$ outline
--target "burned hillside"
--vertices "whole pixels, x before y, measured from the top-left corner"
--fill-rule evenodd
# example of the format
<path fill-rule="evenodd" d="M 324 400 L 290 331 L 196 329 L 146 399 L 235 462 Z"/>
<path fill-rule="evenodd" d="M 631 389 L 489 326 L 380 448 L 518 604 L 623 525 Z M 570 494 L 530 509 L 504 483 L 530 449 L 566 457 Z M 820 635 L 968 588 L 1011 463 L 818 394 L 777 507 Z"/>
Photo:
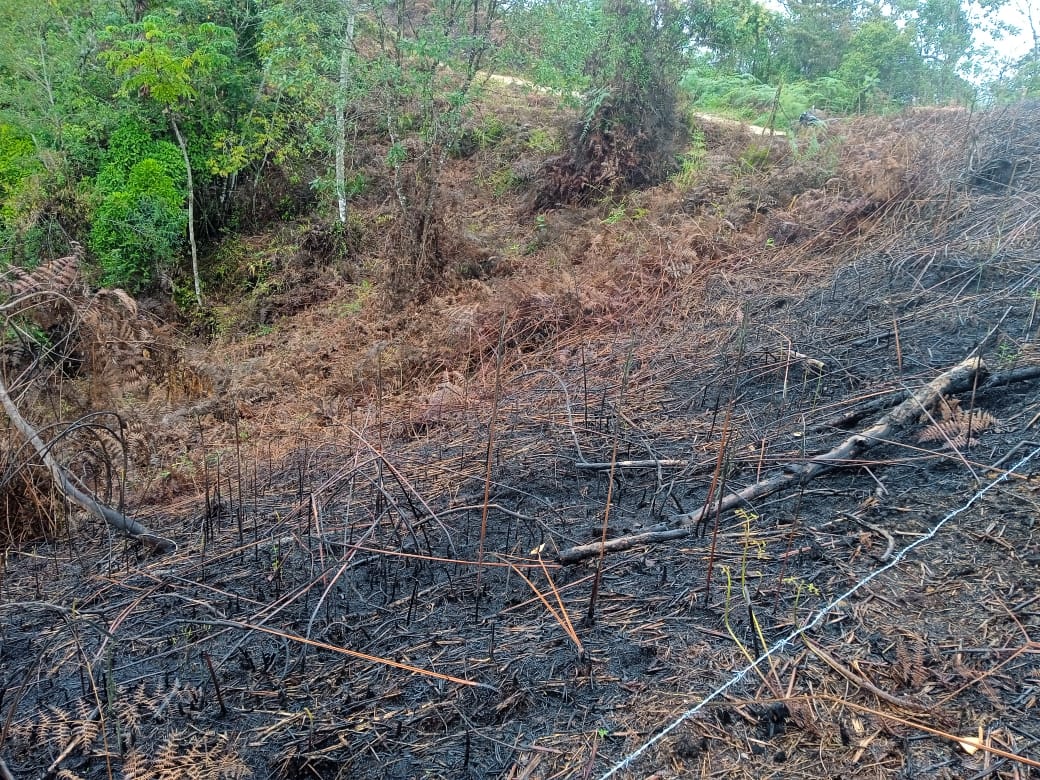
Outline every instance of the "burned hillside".
<path fill-rule="evenodd" d="M 123 475 L 128 512 L 179 546 L 160 556 L 77 513 L 7 551 L 0 570 L 0 760 L 14 777 L 766 777 L 1030 777 L 1040 771 L 1036 588 L 1040 573 L 1040 262 L 1040 121 L 1032 104 L 987 112 L 935 109 L 843 120 L 788 136 L 759 136 L 703 119 L 690 164 L 663 184 L 604 201 L 532 212 L 536 163 L 553 157 L 552 140 L 511 111 L 533 99 L 502 88 L 500 138 L 452 158 L 439 218 L 460 259 L 401 311 L 384 306 L 382 281 L 362 277 L 394 248 L 364 230 L 349 250 L 289 256 L 280 246 L 300 225 L 237 249 L 265 260 L 268 298 L 228 314 L 221 337 L 203 345 L 175 334 L 152 312 L 111 301 L 105 319 L 128 327 L 82 326 L 79 345 L 134 344 L 134 372 L 92 363 L 64 377 L 67 409 L 114 408 L 116 437 L 76 443 L 57 426 L 44 431 L 71 470 L 74 453 L 93 453 L 98 491 L 117 504 Z M 59 504 L 18 442 L 7 449 L 6 488 L 21 497 L 14 520 Z M 22 394 L 23 414 L 54 412 L 53 393 Z M 391 220 L 376 199 L 362 206 L 368 226 Z M 271 299 L 283 309 L 258 320 Z"/>

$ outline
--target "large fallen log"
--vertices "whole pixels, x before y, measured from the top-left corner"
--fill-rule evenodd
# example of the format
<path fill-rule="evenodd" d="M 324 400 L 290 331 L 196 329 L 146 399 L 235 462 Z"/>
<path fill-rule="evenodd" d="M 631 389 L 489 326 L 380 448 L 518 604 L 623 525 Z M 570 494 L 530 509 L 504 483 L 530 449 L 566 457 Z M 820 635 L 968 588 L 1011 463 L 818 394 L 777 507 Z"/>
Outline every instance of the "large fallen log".
<path fill-rule="evenodd" d="M 71 477 L 52 455 L 49 448 L 36 431 L 21 415 L 6 386 L 0 377 L 0 402 L 12 423 L 35 450 L 49 471 L 56 486 L 67 499 L 105 522 L 113 528 L 136 539 L 157 553 L 171 552 L 176 549 L 176 544 L 172 541 L 157 535 L 139 522 L 99 501 L 87 491 L 76 485 Z"/>
<path fill-rule="evenodd" d="M 717 512 L 726 511 L 758 498 L 777 492 L 785 488 L 803 485 L 821 474 L 845 465 L 855 465 L 858 457 L 875 445 L 891 439 L 897 431 L 917 419 L 924 410 L 930 410 L 944 395 L 966 391 L 978 386 L 989 372 L 980 357 L 970 357 L 935 378 L 886 414 L 872 426 L 847 438 L 834 448 L 803 463 L 791 465 L 782 473 L 727 495 L 695 512 L 676 516 L 667 524 L 655 526 L 644 531 L 599 542 L 575 546 L 561 552 L 558 557 L 559 563 L 572 564 L 601 553 L 621 551 L 637 546 L 689 537 L 703 521 Z"/>

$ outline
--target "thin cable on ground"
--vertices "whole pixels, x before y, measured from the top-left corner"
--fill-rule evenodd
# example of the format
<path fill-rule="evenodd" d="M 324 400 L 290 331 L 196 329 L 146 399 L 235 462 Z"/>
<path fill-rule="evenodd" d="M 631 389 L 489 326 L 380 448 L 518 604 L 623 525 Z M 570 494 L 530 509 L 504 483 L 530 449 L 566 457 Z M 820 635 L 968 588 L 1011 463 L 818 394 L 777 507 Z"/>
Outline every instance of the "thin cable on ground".
<path fill-rule="evenodd" d="M 659 742 L 712 701 L 739 683 L 762 662 L 785 648 L 801 635 L 816 627 L 838 606 L 879 575 L 899 564 L 910 551 L 932 539 L 947 522 L 968 509 L 980 498 L 993 488 L 1005 480 L 1019 468 L 1040 454 L 1039 446 L 977 492 L 962 506 L 953 510 L 944 517 L 926 534 L 907 546 L 885 565 L 864 577 L 845 592 L 821 608 L 812 620 L 775 643 L 761 656 L 734 674 L 732 678 L 710 693 L 697 704 L 684 712 L 655 735 L 614 765 L 598 779 L 605 780 L 628 768 L 651 747 Z"/>

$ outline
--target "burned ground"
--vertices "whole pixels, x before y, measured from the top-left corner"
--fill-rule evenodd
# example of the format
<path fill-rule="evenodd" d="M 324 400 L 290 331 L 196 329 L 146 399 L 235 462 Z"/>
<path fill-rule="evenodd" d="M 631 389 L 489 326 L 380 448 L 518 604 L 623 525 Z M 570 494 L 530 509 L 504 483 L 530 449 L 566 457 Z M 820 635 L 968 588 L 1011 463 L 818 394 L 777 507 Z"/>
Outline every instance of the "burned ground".
<path fill-rule="evenodd" d="M 461 280 L 405 314 L 333 316 L 376 305 L 353 296 L 307 308 L 278 332 L 225 344 L 219 358 L 181 351 L 180 383 L 194 370 L 187 421 L 156 415 L 152 437 L 204 452 L 162 505 L 142 495 L 135 514 L 179 543 L 178 553 L 156 559 L 83 519 L 58 540 L 8 550 L 0 583 L 0 755 L 15 777 L 600 777 L 852 777 L 1037 777 L 1040 742 L 1037 586 L 1040 562 L 1039 166 L 1026 166 L 1040 140 L 1035 112 L 1026 106 L 1000 114 L 935 111 L 833 124 L 816 138 L 736 140 L 716 149 L 695 208 L 676 184 L 633 195 L 622 203 L 527 218 L 521 193 L 505 218 L 462 201 L 454 210 L 498 249 L 523 244 L 488 280 Z M 839 444 L 974 353 L 985 363 L 966 391 L 952 394 L 850 463 L 707 518 L 675 538 L 560 565 L 565 551 L 602 539 L 677 527 L 713 498 L 796 470 Z M 485 176 L 480 155 L 458 163 L 460 180 Z M 1011 176 L 978 178 L 996 160 L 1014 160 Z"/>

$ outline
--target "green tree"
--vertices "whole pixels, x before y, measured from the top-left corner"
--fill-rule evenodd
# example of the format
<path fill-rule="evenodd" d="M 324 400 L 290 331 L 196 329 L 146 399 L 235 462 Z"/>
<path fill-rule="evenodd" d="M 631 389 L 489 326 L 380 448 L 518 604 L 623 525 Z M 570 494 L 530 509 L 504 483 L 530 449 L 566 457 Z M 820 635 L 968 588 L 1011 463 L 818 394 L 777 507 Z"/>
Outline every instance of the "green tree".
<path fill-rule="evenodd" d="M 933 74 L 934 85 L 928 102 L 942 102 L 962 94 L 966 85 L 958 73 L 960 66 L 972 50 L 974 29 L 966 7 L 960 0 L 921 0 L 915 3 L 907 2 L 901 9 L 908 26 L 916 38 L 918 51 L 922 59 L 928 63 Z"/>
<path fill-rule="evenodd" d="M 1001 101 L 1010 102 L 1030 98 L 1040 97 L 1040 52 L 1032 51 L 1010 65 L 990 87 L 994 94 Z"/>
<path fill-rule="evenodd" d="M 856 0 L 789 0 L 778 53 L 779 69 L 790 79 L 802 78 L 810 80 L 830 74 L 838 68 L 845 56 L 857 24 L 857 14 L 861 9 Z"/>
<path fill-rule="evenodd" d="M 781 17 L 754 0 L 713 0 L 691 4 L 690 27 L 697 42 L 711 52 L 710 62 L 723 72 L 748 74 L 759 80 L 765 80 L 772 74 L 776 40 L 781 28 Z"/>
<path fill-rule="evenodd" d="M 199 307 L 203 305 L 194 219 L 195 190 L 192 166 L 187 143 L 178 122 L 202 89 L 213 89 L 211 78 L 221 70 L 228 68 L 234 54 L 235 36 L 232 30 L 209 22 L 193 25 L 181 25 L 169 18 L 154 15 L 144 17 L 141 21 L 108 31 L 113 46 L 101 55 L 116 75 L 122 78 L 121 96 L 136 96 L 159 107 L 169 123 L 181 152 L 186 172 L 187 218 L 195 296 Z"/>
<path fill-rule="evenodd" d="M 112 89 L 112 79 L 99 65 L 95 56 L 98 50 L 97 32 L 103 25 L 120 21 L 119 3 L 105 0 L 54 0 L 44 3 L 32 3 L 25 0 L 0 0 L 0 66 L 0 117 L 22 127 L 35 138 L 40 149 L 74 150 L 85 134 L 98 138 L 100 129 L 107 128 L 115 112 L 106 105 Z"/>
<path fill-rule="evenodd" d="M 547 2 L 543 0 L 522 0 L 509 5 L 503 19 L 504 35 L 500 60 L 504 68 L 525 75 L 539 85 L 559 90 L 566 97 L 572 92 L 586 89 L 589 82 L 586 65 L 591 58 L 597 44 L 597 36 L 602 24 L 602 3 L 597 0 L 569 0 L 562 2 Z"/>
<path fill-rule="evenodd" d="M 848 111 L 865 111 L 882 109 L 891 101 L 906 105 L 916 97 L 927 75 L 911 34 L 899 27 L 895 21 L 878 13 L 857 27 L 850 40 L 847 51 L 835 75 L 849 87 L 849 102 L 839 108 Z"/>
<path fill-rule="evenodd" d="M 351 0 L 344 0 L 343 7 L 344 19 L 340 57 L 339 78 L 335 98 L 335 137 L 334 141 L 335 157 L 335 185 L 338 215 L 341 224 L 345 224 L 347 220 L 346 148 L 347 117 L 348 103 L 351 91 L 352 75 L 354 71 L 354 40 L 356 21 L 356 11 Z"/>
<path fill-rule="evenodd" d="M 38 180 L 45 170 L 37 153 L 36 144 L 23 129 L 7 123 L 0 123 L 0 238 L 6 246 L 14 243 L 14 238 L 24 233 L 32 224 L 32 217 L 37 209 L 41 189 Z M 14 253 L 10 250 L 6 253 L 10 259 Z"/>
<path fill-rule="evenodd" d="M 7 188 L 2 204 L 0 254 L 10 261 L 27 262 L 66 253 L 69 235 L 77 232 L 86 209 L 75 183 L 83 176 L 95 174 L 106 135 L 120 118 L 110 99 L 116 81 L 96 59 L 98 27 L 121 19 L 118 3 L 101 0 L 51 0 L 45 3 L 32 3 L 25 0 L 0 0 L 0 124 L 7 128 L 1 143 L 6 146 L 17 139 L 18 183 L 10 178 L 14 170 L 6 170 Z M 31 154 L 24 156 L 26 138 L 31 142 Z M 9 148 L 0 154 L 9 157 L 14 150 Z"/>
<path fill-rule="evenodd" d="M 376 0 L 368 14 L 358 20 L 358 34 L 365 36 L 365 45 L 376 53 L 357 62 L 357 76 L 364 84 L 367 111 L 389 135 L 390 146 L 386 160 L 400 212 L 399 225 L 407 259 L 388 269 L 391 282 L 402 291 L 438 274 L 446 259 L 440 249 L 441 226 L 437 208 L 442 171 L 449 154 L 457 149 L 477 91 L 476 77 L 493 50 L 492 36 L 501 10 L 500 0 L 473 0 L 469 3 L 441 0 L 420 3 L 413 0 Z"/>

